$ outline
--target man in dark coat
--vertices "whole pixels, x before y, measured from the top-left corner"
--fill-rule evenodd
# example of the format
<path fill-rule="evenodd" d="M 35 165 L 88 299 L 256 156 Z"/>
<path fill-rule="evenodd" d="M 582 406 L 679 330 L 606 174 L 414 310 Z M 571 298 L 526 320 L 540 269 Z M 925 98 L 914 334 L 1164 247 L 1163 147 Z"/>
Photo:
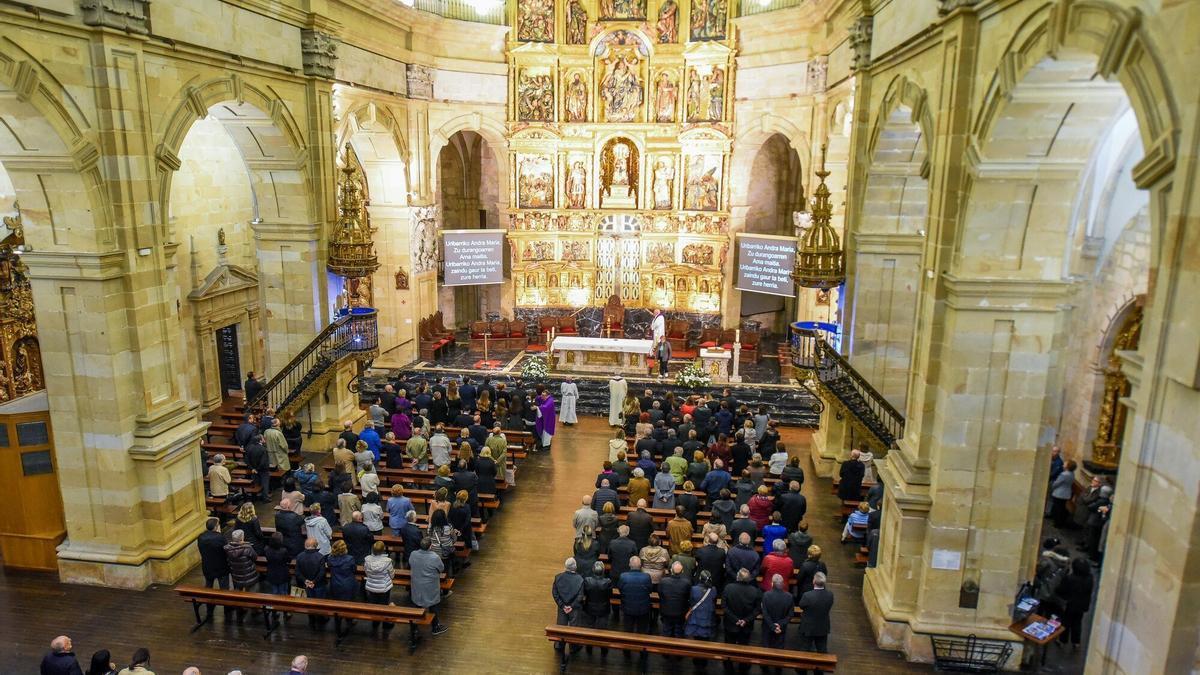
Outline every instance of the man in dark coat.
<path fill-rule="evenodd" d="M 690 579 L 684 574 L 684 565 L 677 560 L 671 566 L 669 575 L 662 578 L 658 586 L 660 613 L 662 625 L 662 636 L 667 637 L 684 637 L 685 615 L 690 606 L 690 598 L 691 586 Z"/>
<path fill-rule="evenodd" d="M 476 404 L 477 390 L 476 386 L 472 384 L 469 377 L 464 377 L 462 384 L 459 388 L 459 394 L 462 404 L 463 411 L 471 411 L 475 409 Z"/>
<path fill-rule="evenodd" d="M 472 417 L 472 422 L 468 428 L 468 433 L 478 446 L 482 447 L 486 442 L 489 435 L 489 431 L 481 422 L 481 418 L 478 414 Z"/>
<path fill-rule="evenodd" d="M 246 418 L 238 427 L 234 433 L 233 439 L 236 444 L 244 449 L 258 432 L 258 423 L 256 415 L 250 414 Z"/>
<path fill-rule="evenodd" d="M 640 558 L 633 556 L 628 561 L 629 569 L 620 575 L 616 584 L 621 596 L 621 608 L 623 616 L 623 627 L 627 632 L 650 633 L 651 594 L 653 590 L 653 583 L 649 574 L 643 572 Z"/>
<path fill-rule="evenodd" d="M 256 431 L 250 442 L 246 445 L 243 459 L 248 467 L 255 472 L 255 478 L 261 489 L 255 501 L 269 501 L 271 472 L 270 467 L 270 455 L 264 442 L 262 434 Z"/>
<path fill-rule="evenodd" d="M 583 589 L 584 579 L 577 572 L 577 564 L 575 558 L 566 558 L 564 571 L 555 576 L 552 586 L 552 595 L 557 607 L 557 625 L 564 626 L 577 626 L 583 611 L 584 594 Z M 564 643 L 555 643 L 555 649 L 561 651 Z M 572 652 L 579 651 L 579 646 L 572 646 Z"/>
<path fill-rule="evenodd" d="M 826 577 L 824 573 L 818 572 L 813 577 L 813 589 L 804 593 L 799 600 L 798 606 L 802 612 L 798 630 L 800 637 L 799 649 L 812 652 L 827 653 L 827 636 L 831 632 L 830 615 L 834 600 L 832 592 L 825 589 Z"/>
<path fill-rule="evenodd" d="M 763 616 L 762 635 L 763 646 L 780 649 L 785 649 L 786 631 L 794 611 L 792 595 L 787 589 L 782 575 L 774 574 L 771 580 L 771 589 L 764 594 L 762 602 L 762 612 Z"/>
<path fill-rule="evenodd" d="M 861 453 L 857 450 L 852 450 L 848 460 L 842 463 L 839 473 L 838 495 L 841 500 L 858 502 L 862 499 L 861 488 L 865 473 L 865 466 L 859 459 Z"/>
<path fill-rule="evenodd" d="M 789 486 L 789 491 L 781 496 L 777 504 L 777 508 L 781 515 L 781 524 L 790 532 L 795 531 L 799 523 L 806 516 L 807 504 L 806 498 L 800 491 L 800 484 L 796 481 L 792 481 Z"/>
<path fill-rule="evenodd" d="M 726 553 L 726 571 L 728 579 L 734 579 L 739 569 L 747 569 L 751 574 L 752 578 L 757 575 L 761 562 L 758 553 L 753 547 L 753 539 L 747 533 L 742 533 L 737 540 L 737 544 Z"/>
<path fill-rule="evenodd" d="M 298 555 L 304 548 L 305 536 L 303 530 L 304 518 L 293 511 L 291 500 L 284 498 L 275 510 L 275 528 L 282 535 L 285 547 L 292 558 Z"/>
<path fill-rule="evenodd" d="M 229 566 L 224 547 L 227 542 L 219 527 L 219 519 L 210 517 L 206 522 L 206 530 L 199 536 L 197 540 L 206 587 L 211 588 L 215 586 L 224 589 L 229 589 Z"/>
<path fill-rule="evenodd" d="M 629 569 L 629 559 L 637 555 L 641 548 L 629 537 L 630 529 L 628 525 L 619 525 L 618 530 L 618 537 L 612 540 L 609 544 L 610 577 L 615 582 L 619 581 L 620 575 Z"/>
<path fill-rule="evenodd" d="M 726 552 L 719 545 L 720 538 L 716 532 L 709 532 L 706 536 L 704 545 L 695 551 L 694 556 L 697 562 L 697 571 L 708 571 L 715 587 L 719 589 L 724 585 L 725 574 Z"/>
<path fill-rule="evenodd" d="M 416 523 L 416 519 L 417 515 L 415 510 L 410 510 L 405 513 L 406 521 L 399 532 L 404 544 L 404 563 L 407 567 L 412 552 L 420 549 L 420 544 L 423 537 L 423 532 Z"/>
<path fill-rule="evenodd" d="M 73 651 L 73 644 L 71 638 L 65 635 L 56 637 L 51 643 L 51 649 L 44 657 L 40 666 L 40 675 L 83 675 L 81 668 Z"/>
<path fill-rule="evenodd" d="M 748 505 L 744 504 L 740 507 L 738 516 L 728 528 L 729 533 L 735 542 L 739 540 L 741 533 L 749 534 L 751 541 L 758 536 L 758 527 L 755 521 L 751 519 Z"/>
<path fill-rule="evenodd" d="M 737 571 L 736 581 L 727 585 L 722 595 L 724 615 L 725 643 L 747 645 L 750 639 L 756 618 L 761 610 L 762 592 L 754 582 L 754 573 L 744 568 Z M 749 672 L 749 663 L 742 667 L 743 672 Z"/>
<path fill-rule="evenodd" d="M 247 372 L 247 378 L 244 384 L 243 390 L 244 394 L 244 400 L 246 404 L 253 402 L 262 392 L 263 386 L 262 382 L 256 378 L 254 371 Z"/>
<path fill-rule="evenodd" d="M 352 424 L 349 420 L 343 423 L 344 430 L 339 435 L 339 439 L 345 441 L 345 447 L 349 449 L 353 452 L 357 446 L 358 436 L 352 429 Z"/>
<path fill-rule="evenodd" d="M 620 504 L 620 499 L 618 493 L 612 487 L 609 479 L 606 478 L 601 480 L 600 488 L 593 493 L 592 500 L 592 507 L 598 514 L 603 513 L 604 503 L 613 503 L 615 511 L 619 512 Z"/>
<path fill-rule="evenodd" d="M 343 527 L 343 537 L 346 543 L 348 552 L 358 566 L 363 564 L 366 556 L 370 554 L 374 541 L 374 537 L 369 529 L 364 525 L 362 512 L 356 511 L 352 513 L 352 521 Z"/>
<path fill-rule="evenodd" d="M 647 512 L 644 500 L 639 500 L 636 510 L 628 515 L 627 520 L 631 539 L 636 543 L 639 551 L 648 545 L 650 536 L 654 531 L 654 524 L 653 517 Z"/>

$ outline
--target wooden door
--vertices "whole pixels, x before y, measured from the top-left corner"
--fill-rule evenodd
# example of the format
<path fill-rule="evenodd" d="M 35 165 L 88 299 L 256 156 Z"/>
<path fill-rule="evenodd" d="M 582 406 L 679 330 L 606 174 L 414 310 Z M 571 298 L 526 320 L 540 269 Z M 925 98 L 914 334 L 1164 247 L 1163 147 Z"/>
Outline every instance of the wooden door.
<path fill-rule="evenodd" d="M 39 412 L 0 416 L 0 481 L 9 488 L 9 498 L 0 513 L 0 555 L 6 568 L 57 570 L 56 546 L 65 538 L 65 525 L 49 413 Z"/>

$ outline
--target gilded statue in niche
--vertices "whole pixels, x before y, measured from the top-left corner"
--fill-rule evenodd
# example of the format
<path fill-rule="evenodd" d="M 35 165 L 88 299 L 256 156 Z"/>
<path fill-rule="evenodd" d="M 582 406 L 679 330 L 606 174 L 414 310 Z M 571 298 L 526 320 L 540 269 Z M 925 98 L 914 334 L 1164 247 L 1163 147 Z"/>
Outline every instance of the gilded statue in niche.
<path fill-rule="evenodd" d="M 32 337 L 20 339 L 14 346 L 13 353 L 13 365 L 11 375 L 12 385 L 16 398 L 44 389 L 44 380 L 39 347 L 37 339 Z"/>
<path fill-rule="evenodd" d="M 658 157 L 655 162 L 652 187 L 653 209 L 672 209 L 673 193 L 675 173 L 673 160 L 669 157 Z"/>
<path fill-rule="evenodd" d="M 664 71 L 659 73 L 655 86 L 654 113 L 654 122 L 673 122 L 675 118 L 675 113 L 678 96 L 678 88 L 671 73 Z"/>
<path fill-rule="evenodd" d="M 675 251 L 673 242 L 650 242 L 647 244 L 646 257 L 648 262 L 659 264 L 673 264 L 675 261 Z"/>
<path fill-rule="evenodd" d="M 722 120 L 724 111 L 724 86 L 725 80 L 723 68 L 715 66 L 709 70 L 693 68 L 689 70 L 686 119 L 690 122 L 716 122 Z"/>
<path fill-rule="evenodd" d="M 633 122 L 638 120 L 643 98 L 642 84 L 639 77 L 640 63 L 638 57 L 632 50 L 620 51 L 614 50 L 611 55 L 603 61 L 605 74 L 601 82 L 599 92 L 604 111 L 603 122 Z"/>
<path fill-rule="evenodd" d="M 585 160 L 572 158 L 566 182 L 566 188 L 567 208 L 576 209 L 586 208 L 587 185 L 587 173 Z"/>
<path fill-rule="evenodd" d="M 554 42 L 555 4 L 554 0 L 521 0 L 517 5 L 517 40 L 525 42 Z"/>
<path fill-rule="evenodd" d="M 678 41 L 678 5 L 675 0 L 666 0 L 660 7 L 656 24 L 657 34 L 658 43 L 673 43 Z"/>
<path fill-rule="evenodd" d="M 567 44 L 576 45 L 586 44 L 587 40 L 587 35 L 586 37 L 588 17 L 587 11 L 581 0 L 570 0 L 567 9 Z"/>
<path fill-rule="evenodd" d="M 633 20 L 646 18 L 646 0 L 600 0 L 600 20 Z"/>
<path fill-rule="evenodd" d="M 691 7 L 691 37 L 692 41 L 707 40 L 724 40 L 726 36 L 726 28 L 728 13 L 728 0 L 692 0 Z"/>
<path fill-rule="evenodd" d="M 529 69 L 524 69 L 519 73 L 517 88 L 518 117 L 519 121 L 545 122 L 552 122 L 554 118 L 554 95 L 553 80 L 548 71 L 540 72 Z"/>
<path fill-rule="evenodd" d="M 719 209 L 720 199 L 721 164 L 722 159 L 721 155 L 694 155 L 689 159 L 686 170 L 684 196 L 684 210 L 715 211 Z"/>
<path fill-rule="evenodd" d="M 639 173 L 639 151 L 631 140 L 624 138 L 615 138 L 608 141 L 604 146 L 601 153 L 600 200 L 601 205 L 636 207 Z"/>
<path fill-rule="evenodd" d="M 518 163 L 518 208 L 552 208 L 554 204 L 554 187 L 553 164 L 552 159 L 548 156 L 542 155 L 520 156 Z"/>
<path fill-rule="evenodd" d="M 565 122 L 587 122 L 588 87 L 581 72 L 573 72 L 570 82 L 565 89 L 564 102 Z"/>

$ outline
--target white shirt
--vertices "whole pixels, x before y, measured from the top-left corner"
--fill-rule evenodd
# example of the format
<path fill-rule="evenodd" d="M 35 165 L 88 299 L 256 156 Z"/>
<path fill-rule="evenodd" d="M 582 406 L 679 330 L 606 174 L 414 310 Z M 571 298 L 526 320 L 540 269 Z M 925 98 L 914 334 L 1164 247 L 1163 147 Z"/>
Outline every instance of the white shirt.
<path fill-rule="evenodd" d="M 665 319 L 664 315 L 660 314 L 655 316 L 651 325 L 653 340 L 656 342 L 665 336 Z"/>

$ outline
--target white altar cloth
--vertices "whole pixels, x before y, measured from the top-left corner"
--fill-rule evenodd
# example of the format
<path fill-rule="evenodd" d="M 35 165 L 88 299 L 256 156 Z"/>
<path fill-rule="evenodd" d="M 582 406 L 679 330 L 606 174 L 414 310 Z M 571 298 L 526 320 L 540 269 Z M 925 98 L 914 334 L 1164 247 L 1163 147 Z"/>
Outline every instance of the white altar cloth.
<path fill-rule="evenodd" d="M 566 372 L 579 372 L 613 374 L 617 372 L 634 375 L 646 375 L 648 371 L 647 358 L 654 344 L 651 340 L 571 336 L 556 336 L 552 343 L 550 351 L 554 369 Z"/>
<path fill-rule="evenodd" d="M 565 350 L 613 352 L 635 353 L 650 354 L 653 344 L 651 340 L 573 336 L 556 336 L 552 345 L 552 351 Z"/>

